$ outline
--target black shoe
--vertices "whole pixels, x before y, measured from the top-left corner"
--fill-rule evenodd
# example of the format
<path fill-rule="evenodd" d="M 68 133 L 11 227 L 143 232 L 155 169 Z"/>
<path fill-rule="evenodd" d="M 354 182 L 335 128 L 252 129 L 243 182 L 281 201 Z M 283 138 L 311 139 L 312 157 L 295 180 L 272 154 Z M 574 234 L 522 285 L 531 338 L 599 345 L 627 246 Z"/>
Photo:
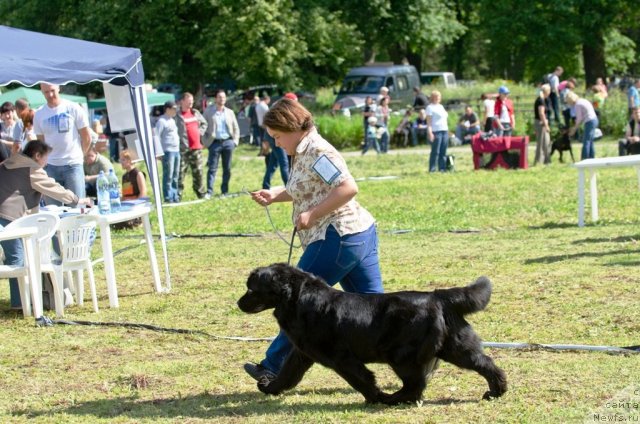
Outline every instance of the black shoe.
<path fill-rule="evenodd" d="M 245 371 L 254 379 L 259 382 L 265 382 L 265 379 L 267 384 L 272 381 L 276 379 L 277 375 L 267 369 L 260 364 L 250 363 L 245 363 L 243 367 Z"/>

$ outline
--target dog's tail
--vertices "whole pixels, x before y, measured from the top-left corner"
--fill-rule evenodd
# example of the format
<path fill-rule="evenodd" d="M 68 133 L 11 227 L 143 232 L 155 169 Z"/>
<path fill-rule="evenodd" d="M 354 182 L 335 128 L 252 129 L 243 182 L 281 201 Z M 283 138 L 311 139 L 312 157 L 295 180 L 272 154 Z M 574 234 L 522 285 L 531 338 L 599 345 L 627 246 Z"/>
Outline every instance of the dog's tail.
<path fill-rule="evenodd" d="M 490 281 L 487 277 L 481 276 L 475 282 L 465 287 L 460 287 L 435 291 L 435 295 L 443 301 L 448 304 L 461 315 L 465 315 L 483 310 L 489 303 L 492 291 L 492 285 Z"/>

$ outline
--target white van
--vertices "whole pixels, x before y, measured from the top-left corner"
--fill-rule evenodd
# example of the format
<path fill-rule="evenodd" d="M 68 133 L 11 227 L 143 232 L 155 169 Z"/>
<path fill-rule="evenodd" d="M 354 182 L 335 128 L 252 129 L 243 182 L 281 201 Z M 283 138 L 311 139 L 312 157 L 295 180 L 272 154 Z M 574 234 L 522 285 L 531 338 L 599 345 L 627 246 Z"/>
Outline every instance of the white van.
<path fill-rule="evenodd" d="M 446 88 L 453 88 L 457 87 L 456 76 L 451 72 L 420 72 L 420 80 L 422 85 L 438 85 L 443 86 Z"/>

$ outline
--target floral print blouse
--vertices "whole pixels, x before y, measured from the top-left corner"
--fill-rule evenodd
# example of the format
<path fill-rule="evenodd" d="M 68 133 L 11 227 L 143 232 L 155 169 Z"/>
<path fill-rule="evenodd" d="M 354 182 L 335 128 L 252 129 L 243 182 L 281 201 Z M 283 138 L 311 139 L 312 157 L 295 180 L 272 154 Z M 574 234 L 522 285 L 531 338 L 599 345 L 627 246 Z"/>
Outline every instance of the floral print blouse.
<path fill-rule="evenodd" d="M 336 187 L 347 179 L 353 179 L 342 156 L 333 146 L 320 136 L 315 127 L 303 138 L 297 147 L 286 189 L 293 200 L 293 219 L 294 223 L 299 215 L 320 203 L 327 197 L 332 188 Z M 299 231 L 299 235 L 303 248 L 316 241 L 323 240 L 328 226 L 332 224 L 340 236 L 362 232 L 368 229 L 375 222 L 373 216 L 352 198 L 348 203 L 319 219 L 314 226 L 308 229 Z"/>

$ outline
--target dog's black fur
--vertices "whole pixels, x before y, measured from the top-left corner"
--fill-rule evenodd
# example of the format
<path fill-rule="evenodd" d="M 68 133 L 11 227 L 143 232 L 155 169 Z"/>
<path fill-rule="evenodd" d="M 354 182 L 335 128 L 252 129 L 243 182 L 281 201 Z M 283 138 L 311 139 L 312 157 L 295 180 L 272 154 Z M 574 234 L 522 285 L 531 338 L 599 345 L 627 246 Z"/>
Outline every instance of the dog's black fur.
<path fill-rule="evenodd" d="M 331 288 L 321 279 L 285 264 L 274 264 L 253 270 L 247 281 L 247 291 L 238 302 L 239 309 L 247 313 L 256 313 L 272 308 L 279 324 L 294 346 L 275 381 L 258 381 L 258 389 L 267 394 L 276 394 L 296 386 L 313 363 L 317 362 L 334 370 L 366 398 L 366 402 L 392 404 L 420 401 L 429 369 L 438 358 L 460 367 L 477 371 L 487 380 L 490 389 L 482 396 L 487 399 L 501 396 L 507 389 L 506 374 L 495 365 L 491 358 L 483 354 L 481 341 L 463 316 L 484 309 L 490 300 L 491 282 L 484 276 L 469 286 L 428 292 L 409 291 L 385 294 L 361 294 L 347 293 Z M 367 363 L 388 363 L 402 381 L 404 387 L 392 394 L 384 393 L 377 387 L 374 374 L 366 367 Z"/>
<path fill-rule="evenodd" d="M 559 162 L 563 163 L 563 151 L 569 151 L 572 161 L 572 162 L 576 163 L 574 157 L 571 144 L 571 139 L 569 135 L 569 130 L 562 128 L 554 138 L 551 150 L 550 157 L 552 157 L 554 152 L 557 151 L 559 152 Z"/>

